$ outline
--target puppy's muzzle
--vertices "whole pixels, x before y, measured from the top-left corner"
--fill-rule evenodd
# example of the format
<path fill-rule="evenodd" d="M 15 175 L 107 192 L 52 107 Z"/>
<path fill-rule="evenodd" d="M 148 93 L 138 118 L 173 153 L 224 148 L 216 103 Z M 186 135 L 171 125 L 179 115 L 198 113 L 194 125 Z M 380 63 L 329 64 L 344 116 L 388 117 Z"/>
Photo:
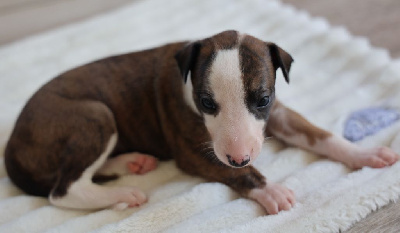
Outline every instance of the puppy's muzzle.
<path fill-rule="evenodd" d="M 226 155 L 228 159 L 229 164 L 235 167 L 243 167 L 248 164 L 250 160 L 250 156 L 247 155 L 246 158 L 240 161 L 239 162 L 232 158 L 232 156 L 228 155 Z"/>

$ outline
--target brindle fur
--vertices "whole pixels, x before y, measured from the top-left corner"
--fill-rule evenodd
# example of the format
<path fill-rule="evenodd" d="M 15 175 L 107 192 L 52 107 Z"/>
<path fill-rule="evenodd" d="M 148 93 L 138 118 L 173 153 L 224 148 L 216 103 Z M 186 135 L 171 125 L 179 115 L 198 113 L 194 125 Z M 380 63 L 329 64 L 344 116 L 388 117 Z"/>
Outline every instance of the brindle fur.
<path fill-rule="evenodd" d="M 227 31 L 210 38 L 192 43 L 184 42 L 171 44 L 153 49 L 103 59 L 77 68 L 67 72 L 52 80 L 41 88 L 28 102 L 20 114 L 5 151 L 5 163 L 10 178 L 19 188 L 32 195 L 48 196 L 51 192 L 55 197 L 65 195 L 71 183 L 77 180 L 85 169 L 95 161 L 105 148 L 108 140 L 113 133 L 118 132 L 118 142 L 111 156 L 133 151 L 150 154 L 160 159 L 175 159 L 177 166 L 187 173 L 203 177 L 211 181 L 218 181 L 226 184 L 241 194 L 246 195 L 253 188 L 265 186 L 266 180 L 254 167 L 232 168 L 223 164 L 203 149 L 205 143 L 211 140 L 203 121 L 203 117 L 192 111 L 183 98 L 182 87 L 190 70 L 192 76 L 194 89 L 208 85 L 204 80 L 215 52 L 220 49 L 230 49 L 238 43 L 238 33 L 234 31 Z M 261 42 L 252 37 L 245 37 L 241 51 L 243 59 L 250 59 L 243 62 L 243 69 L 248 71 L 252 79 L 259 79 L 253 82 L 244 81 L 246 88 L 256 88 L 258 84 L 266 84 L 274 93 L 275 75 L 276 69 L 281 68 L 287 80 L 292 60 L 290 56 L 274 44 Z M 318 138 L 325 137 L 325 133 L 315 128 L 308 130 L 309 124 L 304 123 L 292 127 L 295 132 L 304 131 L 311 144 Z M 265 64 L 263 70 L 252 74 L 249 63 L 254 58 Z M 268 125 L 276 130 L 283 129 L 272 115 Z M 269 114 L 257 117 L 267 121 Z M 198 96 L 193 95 L 195 103 L 199 105 Z"/>

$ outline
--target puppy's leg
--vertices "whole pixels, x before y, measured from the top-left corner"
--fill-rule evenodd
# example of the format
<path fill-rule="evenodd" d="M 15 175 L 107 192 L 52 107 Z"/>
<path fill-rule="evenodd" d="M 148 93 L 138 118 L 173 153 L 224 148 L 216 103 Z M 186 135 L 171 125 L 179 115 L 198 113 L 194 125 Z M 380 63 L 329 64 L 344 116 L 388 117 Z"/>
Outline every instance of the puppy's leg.
<path fill-rule="evenodd" d="M 295 203 L 294 192 L 281 185 L 266 181 L 264 176 L 252 166 L 248 166 L 240 168 L 233 168 L 223 164 L 216 163 L 214 159 L 194 153 L 186 153 L 182 156 L 176 157 L 177 164 L 181 169 L 190 174 L 202 177 L 211 181 L 215 181 L 223 183 L 227 185 L 244 197 L 245 197 L 255 200 L 263 206 L 269 214 L 276 214 L 282 210 L 289 210 Z"/>
<path fill-rule="evenodd" d="M 117 135 L 113 134 L 110 138 L 105 150 L 95 162 L 85 170 L 78 180 L 74 181 L 65 191 L 65 185 L 71 177 L 64 173 L 58 183 L 58 186 L 54 189 L 49 198 L 51 203 L 56 206 L 69 208 L 86 209 L 95 209 L 104 208 L 112 206 L 119 208 L 138 206 L 146 201 L 146 197 L 144 193 L 135 187 L 106 187 L 95 184 L 92 182 L 92 178 L 95 172 L 105 161 L 111 152 L 115 145 L 117 140 Z"/>
<path fill-rule="evenodd" d="M 61 207 L 83 209 L 95 209 L 104 208 L 112 206 L 123 207 L 140 205 L 146 201 L 145 194 L 137 188 L 131 187 L 105 187 L 92 183 L 93 174 L 103 165 L 113 150 L 118 140 L 117 132 L 113 115 L 109 108 L 100 102 L 90 101 L 82 102 L 84 101 L 64 100 L 63 104 L 59 111 L 74 112 L 64 121 L 59 123 L 66 131 L 62 134 L 68 136 L 59 146 L 58 155 L 59 159 L 58 178 L 49 196 L 49 200 L 53 205 Z"/>
<path fill-rule="evenodd" d="M 128 153 L 124 154 L 108 159 L 105 163 L 97 172 L 97 174 L 104 175 L 116 175 L 139 174 L 144 174 L 155 169 L 157 166 L 157 160 L 155 157 L 145 154 L 133 152 L 134 153 Z"/>
<path fill-rule="evenodd" d="M 350 142 L 341 137 L 333 135 L 326 131 L 316 127 L 303 118 L 302 116 L 281 104 L 280 102 L 276 101 L 271 111 L 267 127 L 267 132 L 288 143 L 328 157 L 341 162 L 352 168 L 360 168 L 366 166 L 378 168 L 394 164 L 395 162 L 399 160 L 399 155 L 394 152 L 390 149 L 385 147 L 366 149 Z"/>

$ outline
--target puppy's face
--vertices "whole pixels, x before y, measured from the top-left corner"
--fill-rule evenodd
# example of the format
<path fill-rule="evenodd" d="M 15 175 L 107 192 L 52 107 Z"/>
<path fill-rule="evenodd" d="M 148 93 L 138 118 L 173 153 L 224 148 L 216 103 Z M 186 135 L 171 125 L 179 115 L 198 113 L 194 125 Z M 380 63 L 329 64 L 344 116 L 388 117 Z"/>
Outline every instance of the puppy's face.
<path fill-rule="evenodd" d="M 211 137 L 214 153 L 221 162 L 231 167 L 241 167 L 245 166 L 255 159 L 260 152 L 264 139 L 264 133 L 270 110 L 275 97 L 275 70 L 281 66 L 286 78 L 293 58 L 274 44 L 264 42 L 253 37 L 240 34 L 234 31 L 226 31 L 204 40 L 192 43 L 176 56 L 183 75 L 188 78 L 184 87 L 190 94 L 185 96 L 188 103 L 194 110 L 203 117 L 205 125 Z M 286 59 L 287 66 L 283 67 Z"/>

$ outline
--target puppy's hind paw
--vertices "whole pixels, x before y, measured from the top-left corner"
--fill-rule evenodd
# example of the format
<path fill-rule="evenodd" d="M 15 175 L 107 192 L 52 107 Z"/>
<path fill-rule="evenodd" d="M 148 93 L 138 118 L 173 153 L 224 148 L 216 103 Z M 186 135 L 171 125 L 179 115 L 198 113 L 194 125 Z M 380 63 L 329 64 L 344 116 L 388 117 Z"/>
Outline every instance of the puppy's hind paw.
<path fill-rule="evenodd" d="M 136 207 L 141 205 L 147 202 L 147 198 L 145 194 L 140 190 L 138 188 L 132 187 L 123 187 L 119 188 L 116 194 L 118 197 L 118 202 L 111 207 L 112 209 L 117 210 L 123 210 L 130 207 Z"/>
<path fill-rule="evenodd" d="M 134 160 L 130 161 L 127 162 L 127 165 L 128 169 L 131 173 L 138 174 L 144 174 L 155 169 L 157 166 L 157 159 L 151 156 L 145 154 L 141 154 L 137 153 Z"/>
<path fill-rule="evenodd" d="M 155 157 L 145 154 L 135 152 L 131 153 L 127 153 L 108 159 L 105 164 L 97 172 L 98 174 L 105 175 L 113 175 L 118 174 L 116 175 L 139 174 L 144 174 L 155 169 L 157 166 L 157 160 Z"/>
<path fill-rule="evenodd" d="M 120 203 L 114 204 L 111 208 L 112 210 L 121 211 L 126 209 L 129 208 L 129 204 L 127 203 L 122 202 Z"/>

